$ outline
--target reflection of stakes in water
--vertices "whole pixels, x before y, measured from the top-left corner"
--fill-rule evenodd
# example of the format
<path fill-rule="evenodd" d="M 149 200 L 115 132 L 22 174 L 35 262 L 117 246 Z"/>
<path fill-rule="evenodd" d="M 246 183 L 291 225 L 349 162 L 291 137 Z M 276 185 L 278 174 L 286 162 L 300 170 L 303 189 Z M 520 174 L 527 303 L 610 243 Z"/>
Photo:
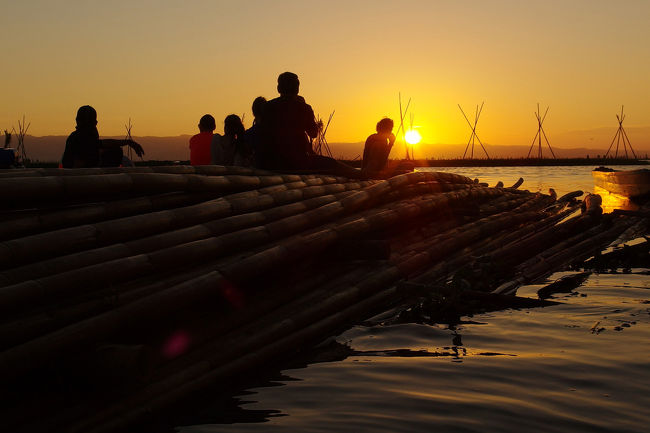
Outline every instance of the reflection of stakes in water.
<path fill-rule="evenodd" d="M 542 149 L 542 135 L 554 159 L 557 159 L 551 147 L 543 128 L 543 123 L 546 117 L 550 107 L 547 106 L 544 116 L 540 116 L 539 103 L 537 105 L 537 110 L 535 113 L 538 123 L 538 130 L 533 140 L 527 156 L 527 158 L 530 158 L 530 154 L 534 146 L 536 139 L 538 142 L 538 158 L 541 159 L 543 158 Z"/>
<path fill-rule="evenodd" d="M 25 115 L 23 115 L 22 123 L 18 119 L 19 130 L 18 128 L 17 137 L 18 144 L 17 147 L 16 152 L 18 156 L 23 164 L 27 159 L 26 152 L 24 144 L 24 140 L 28 129 L 31 124 L 31 122 L 27 124 L 25 120 Z"/>
<path fill-rule="evenodd" d="M 621 106 L 621 113 L 619 117 L 618 113 L 616 116 L 619 126 L 610 146 L 604 158 L 607 158 L 615 141 L 616 141 L 616 149 L 615 153 L 614 158 L 618 158 L 618 152 L 621 141 L 623 144 L 626 159 L 629 158 L 627 150 L 628 146 L 635 159 L 638 159 L 632 147 L 629 139 L 622 125 L 625 118 L 625 116 L 623 112 L 624 106 Z"/>
<path fill-rule="evenodd" d="M 396 137 L 399 136 L 400 129 L 402 132 L 403 140 L 406 152 L 406 159 L 408 160 L 410 159 L 409 154 L 408 147 L 405 136 L 406 132 L 404 126 L 404 118 L 408 112 L 409 107 L 410 105 L 411 99 L 410 97 L 403 113 L 402 110 L 401 91 L 399 94 L 400 122 L 400 125 L 395 135 Z"/>
<path fill-rule="evenodd" d="M 488 160 L 490 158 L 483 144 L 478 136 L 476 132 L 477 126 L 478 121 L 484 105 L 483 101 L 480 107 L 477 104 L 475 115 L 474 123 L 472 125 L 459 103 L 458 106 L 472 132 L 468 141 L 465 151 L 463 155 L 464 160 L 471 143 L 471 154 L 470 159 L 473 159 L 475 141 L 478 141 L 484 151 Z"/>
<path fill-rule="evenodd" d="M 329 126 L 332 120 L 335 110 L 329 116 L 327 123 L 324 128 L 319 128 L 318 134 L 316 140 L 316 147 L 314 150 L 316 154 L 323 155 L 323 150 L 328 157 L 333 157 L 330 148 L 326 139 L 326 134 Z M 322 120 L 319 115 L 318 120 L 319 126 L 323 124 Z"/>

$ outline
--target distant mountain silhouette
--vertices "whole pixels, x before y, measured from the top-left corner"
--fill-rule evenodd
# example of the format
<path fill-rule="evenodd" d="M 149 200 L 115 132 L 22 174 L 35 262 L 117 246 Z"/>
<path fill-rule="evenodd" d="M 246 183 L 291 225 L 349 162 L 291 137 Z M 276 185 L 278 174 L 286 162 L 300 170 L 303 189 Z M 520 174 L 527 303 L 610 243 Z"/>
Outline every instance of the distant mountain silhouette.
<path fill-rule="evenodd" d="M 585 131 L 572 131 L 548 137 L 557 157 L 566 158 L 594 157 L 605 154 L 611 143 L 617 128 L 599 128 Z M 151 136 L 133 137 L 145 150 L 144 160 L 189 160 L 189 134 L 171 137 L 157 137 Z M 28 136 L 24 139 L 27 155 L 31 159 L 46 162 L 59 161 L 65 147 L 66 136 L 46 136 L 40 137 Z M 462 157 L 467 144 L 431 144 L 421 143 L 415 147 L 415 158 L 451 159 Z M 639 157 L 644 157 L 650 153 L 650 127 L 625 128 L 635 150 Z M 527 156 L 531 145 L 499 145 L 485 144 L 488 154 L 493 158 L 518 158 Z M 342 159 L 360 159 L 363 152 L 364 142 L 353 143 L 329 143 L 333 156 Z M 404 157 L 404 145 L 398 140 L 389 158 L 396 159 Z M 474 148 L 474 157 L 483 158 L 485 154 L 478 143 Z M 552 156 L 543 142 L 543 157 Z M 124 136 L 102 136 L 102 138 L 124 138 Z M 555 143 L 564 143 L 563 147 L 559 147 Z M 532 152 L 537 153 L 536 144 Z M 624 150 L 620 147 L 619 154 Z"/>

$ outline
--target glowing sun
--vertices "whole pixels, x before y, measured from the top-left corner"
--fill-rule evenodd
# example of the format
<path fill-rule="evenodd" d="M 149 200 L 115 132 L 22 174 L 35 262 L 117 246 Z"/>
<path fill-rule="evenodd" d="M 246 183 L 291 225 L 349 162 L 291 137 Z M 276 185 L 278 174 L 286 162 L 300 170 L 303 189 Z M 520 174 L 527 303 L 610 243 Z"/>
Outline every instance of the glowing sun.
<path fill-rule="evenodd" d="M 421 136 L 417 130 L 411 129 L 405 133 L 405 141 L 410 144 L 414 145 L 420 142 L 422 137 Z"/>

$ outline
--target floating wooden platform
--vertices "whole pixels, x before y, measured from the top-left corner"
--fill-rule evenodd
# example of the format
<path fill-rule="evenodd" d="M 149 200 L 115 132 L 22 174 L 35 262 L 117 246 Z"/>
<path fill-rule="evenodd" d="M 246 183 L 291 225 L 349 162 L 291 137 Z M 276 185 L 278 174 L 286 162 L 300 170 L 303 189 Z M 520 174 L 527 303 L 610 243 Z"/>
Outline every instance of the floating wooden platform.
<path fill-rule="evenodd" d="M 484 293 L 515 294 L 517 286 L 536 280 L 573 261 L 589 257 L 626 232 L 646 230 L 647 218 L 627 215 L 603 215 L 593 210 L 577 216 L 579 192 L 560 197 L 510 188 L 485 186 L 465 177 L 448 173 L 414 172 L 383 180 L 353 180 L 321 174 L 279 174 L 234 167 L 169 166 L 126 169 L 29 169 L 0 171 L 0 379 L 4 390 L 0 415 L 6 431 L 120 432 L 152 417 L 163 418 L 167 408 L 205 389 L 227 383 L 308 346 L 356 322 L 455 278 Z"/>

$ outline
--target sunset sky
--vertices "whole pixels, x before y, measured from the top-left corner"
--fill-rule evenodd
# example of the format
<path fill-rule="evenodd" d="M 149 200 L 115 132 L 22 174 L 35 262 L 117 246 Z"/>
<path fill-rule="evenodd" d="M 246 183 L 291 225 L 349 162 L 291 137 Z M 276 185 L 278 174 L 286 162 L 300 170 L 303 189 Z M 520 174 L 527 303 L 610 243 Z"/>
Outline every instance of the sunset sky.
<path fill-rule="evenodd" d="M 198 120 L 205 112 L 215 115 L 218 132 L 222 131 L 224 117 L 229 113 L 244 114 L 246 127 L 251 121 L 250 105 L 256 96 L 276 97 L 276 75 L 287 70 L 299 74 L 302 94 L 322 118 L 336 111 L 327 136 L 330 142 L 356 142 L 365 140 L 381 117 L 399 118 L 398 94 L 411 102 L 414 123 L 427 143 L 466 143 L 470 132 L 456 104 L 460 104 L 472 118 L 477 104 L 486 101 L 477 131 L 484 143 L 529 145 L 537 129 L 534 113 L 537 103 L 551 108 L 544 126 L 549 138 L 575 131 L 617 126 L 615 115 L 625 104 L 626 128 L 650 127 L 650 0 L 548 0 L 533 3 L 516 0 L 445 1 L 319 0 L 174 1 L 170 0 L 3 1 L 1 24 L 2 79 L 0 83 L 0 129 L 11 128 L 23 114 L 31 122 L 30 135 L 64 135 L 73 131 L 76 108 L 89 103 L 98 110 L 100 135 L 121 135 L 130 116 L 134 135 L 170 136 L 196 133 Z M 629 137 L 633 140 L 650 142 L 650 137 Z M 572 144 L 555 141 L 555 147 Z"/>

